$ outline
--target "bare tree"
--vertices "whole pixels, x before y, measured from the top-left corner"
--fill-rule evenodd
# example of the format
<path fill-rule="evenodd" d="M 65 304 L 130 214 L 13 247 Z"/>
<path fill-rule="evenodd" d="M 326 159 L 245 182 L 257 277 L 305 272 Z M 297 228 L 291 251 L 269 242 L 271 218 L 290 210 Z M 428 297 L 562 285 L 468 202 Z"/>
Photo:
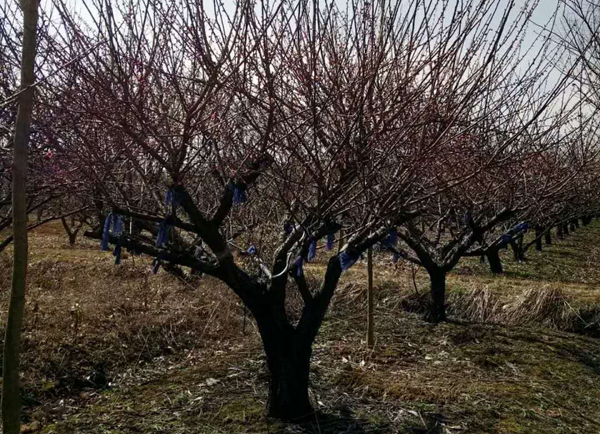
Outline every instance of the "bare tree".
<path fill-rule="evenodd" d="M 25 293 L 28 249 L 27 236 L 27 199 L 26 195 L 27 173 L 27 147 L 33 106 L 34 90 L 32 86 L 35 80 L 34 72 L 36 49 L 36 38 L 39 0 L 22 0 L 21 5 L 24 14 L 23 25 L 23 39 L 21 77 L 21 90 L 14 139 L 12 174 L 12 197 L 13 217 L 12 222 L 14 242 L 12 287 L 6 329 L 3 354 L 3 373 L 2 406 L 3 433 L 8 434 L 20 434 L 19 353 L 20 334 L 25 303 Z"/>

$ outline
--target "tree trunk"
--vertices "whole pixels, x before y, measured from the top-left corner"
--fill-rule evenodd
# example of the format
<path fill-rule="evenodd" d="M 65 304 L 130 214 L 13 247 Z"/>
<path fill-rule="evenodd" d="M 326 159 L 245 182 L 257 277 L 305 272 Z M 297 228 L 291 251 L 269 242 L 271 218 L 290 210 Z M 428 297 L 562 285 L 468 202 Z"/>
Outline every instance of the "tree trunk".
<path fill-rule="evenodd" d="M 535 230 L 535 238 L 536 236 L 535 243 L 535 247 L 537 251 L 542 251 L 542 243 L 543 229 L 540 227 L 536 227 Z"/>
<path fill-rule="evenodd" d="M 367 272 L 368 276 L 368 299 L 367 322 L 367 345 L 369 349 L 372 349 L 374 345 L 374 305 L 373 282 L 373 269 L 372 252 L 372 248 L 369 248 L 368 251 Z"/>
<path fill-rule="evenodd" d="M 563 231 L 563 236 L 566 237 L 569 235 L 569 227 L 568 223 L 563 223 L 563 227 L 562 225 Z"/>
<path fill-rule="evenodd" d="M 297 422 L 307 418 L 315 412 L 310 402 L 308 389 L 309 383 L 310 360 L 312 351 L 310 343 L 299 342 L 300 338 L 291 330 L 287 332 L 282 332 L 271 327 L 270 338 L 263 337 L 263 342 L 267 358 L 267 365 L 270 377 L 268 404 L 268 416 L 286 421 Z M 274 340 L 273 334 L 278 335 Z"/>
<path fill-rule="evenodd" d="M 569 230 L 572 232 L 574 232 L 576 228 L 573 220 L 572 219 L 569 223 Z"/>
<path fill-rule="evenodd" d="M 340 253 L 344 245 L 344 235 L 343 228 L 341 228 L 339 232 L 338 247 L 338 254 Z"/>
<path fill-rule="evenodd" d="M 501 261 L 499 254 L 499 249 L 489 249 L 486 253 L 487 258 L 490 265 L 490 269 L 493 274 L 503 274 L 503 269 Z"/>
<path fill-rule="evenodd" d="M 557 238 L 561 240 L 564 239 L 563 229 L 562 225 L 558 225 L 557 228 Z"/>
<path fill-rule="evenodd" d="M 552 229 L 548 228 L 544 235 L 545 239 L 545 244 L 548 245 L 552 245 L 552 239 L 551 230 Z"/>
<path fill-rule="evenodd" d="M 446 320 L 445 299 L 446 279 L 446 273 L 442 270 L 434 270 L 432 271 L 428 270 L 430 277 L 432 302 L 430 316 L 431 321 L 436 323 Z"/>
<path fill-rule="evenodd" d="M 513 251 L 514 258 L 516 262 L 524 262 L 525 260 L 525 253 L 523 247 L 523 237 L 522 235 L 516 240 L 511 240 L 510 243 L 511 247 Z"/>
<path fill-rule="evenodd" d="M 579 223 L 579 219 L 577 218 L 576 218 L 572 220 L 573 227 L 577 229 L 581 228 L 580 227 Z"/>
<path fill-rule="evenodd" d="M 4 434 L 20 434 L 20 428 L 19 358 L 20 334 L 25 302 L 25 292 L 28 255 L 26 186 L 27 180 L 27 148 L 28 144 L 34 93 L 34 68 L 36 45 L 36 35 L 38 12 L 38 0 L 22 0 L 21 4 L 24 12 L 24 23 L 21 74 L 21 88 L 23 92 L 19 97 L 19 103 L 14 140 L 12 174 L 13 235 L 14 239 L 12 286 L 6 328 L 3 355 L 2 416 Z"/>
<path fill-rule="evenodd" d="M 73 231 L 69 226 L 66 221 L 65 217 L 61 217 L 61 222 L 66 233 L 68 237 L 70 246 L 72 247 L 75 245 L 78 231 L 77 230 Z M 70 224 L 73 226 L 73 223 Z"/>

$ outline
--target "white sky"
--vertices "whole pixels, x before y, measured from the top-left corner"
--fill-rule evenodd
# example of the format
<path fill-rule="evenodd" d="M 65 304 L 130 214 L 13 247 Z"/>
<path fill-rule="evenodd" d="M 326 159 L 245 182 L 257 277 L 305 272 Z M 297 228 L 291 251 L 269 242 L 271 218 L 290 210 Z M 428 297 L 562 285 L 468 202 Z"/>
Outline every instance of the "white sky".
<path fill-rule="evenodd" d="M 539 5 L 535 10 L 532 18 L 532 22 L 525 37 L 523 48 L 526 48 L 533 45 L 542 27 L 546 25 L 551 18 L 556 9 L 557 5 L 561 0 L 516 0 L 516 7 L 512 13 L 514 17 L 523 6 L 534 1 L 539 1 Z M 69 7 L 80 15 L 85 21 L 92 22 L 92 21 L 85 7 L 86 0 L 64 0 Z M 480 0 L 491 2 L 498 5 L 499 12 L 497 18 L 499 24 L 501 17 L 501 11 L 509 4 L 510 0 Z M 386 8 L 399 1 L 405 5 L 412 4 L 417 1 L 423 4 L 425 0 L 386 0 Z M 42 0 L 42 7 L 47 13 L 51 13 L 53 0 Z M 234 10 L 237 0 L 222 0 L 223 4 L 229 9 Z M 346 0 L 334 0 L 341 10 L 345 10 Z M 449 6 L 448 10 L 452 13 L 452 8 L 457 2 L 461 2 L 464 0 L 449 0 Z M 208 10 L 212 9 L 213 0 L 203 0 Z M 559 75 L 558 73 L 552 76 L 548 84 L 551 85 L 558 79 Z M 556 31 L 560 31 L 562 18 L 560 16 Z M 108 0 L 115 5 L 123 2 L 120 0 Z M 320 0 L 324 6 L 331 2 L 328 0 Z M 265 0 L 270 3 L 274 3 L 279 0 Z M 87 0 L 88 4 L 94 1 L 104 1 L 102 0 Z M 539 51 L 534 48 L 531 53 Z M 15 1 L 13 0 L 0 0 L 1 1 Z M 372 0 L 371 1 L 377 2 L 380 0 Z"/>

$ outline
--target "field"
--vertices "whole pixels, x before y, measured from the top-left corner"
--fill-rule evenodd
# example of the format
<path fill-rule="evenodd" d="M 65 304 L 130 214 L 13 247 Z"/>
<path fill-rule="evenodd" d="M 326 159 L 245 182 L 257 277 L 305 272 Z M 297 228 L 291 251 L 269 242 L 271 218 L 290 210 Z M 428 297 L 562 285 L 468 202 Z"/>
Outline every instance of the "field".
<path fill-rule="evenodd" d="M 376 346 L 370 351 L 365 346 L 366 288 L 365 263 L 359 263 L 345 273 L 314 348 L 311 378 L 311 397 L 320 414 L 304 425 L 286 425 L 264 417 L 267 381 L 264 357 L 254 324 L 229 290 L 209 277 L 186 283 L 164 272 L 152 276 L 149 258 L 127 256 L 117 267 L 110 253 L 100 252 L 96 242 L 82 239 L 71 249 L 60 225 L 43 226 L 31 234 L 29 275 L 22 364 L 25 405 L 25 432 L 105 434 L 146 433 L 496 433 L 600 433 L 600 266 L 600 222 L 596 222 L 539 252 L 529 250 L 527 263 L 514 263 L 508 252 L 503 255 L 506 276 L 494 277 L 478 259 L 466 259 L 448 278 L 450 322 L 434 325 L 421 320 L 428 285 L 425 273 L 402 263 L 396 268 L 386 256 L 378 259 L 375 271 L 376 301 Z M 10 251 L 2 255 L 1 321 L 4 325 L 10 278 Z M 321 274 L 324 264 L 317 262 L 308 266 L 307 275 Z M 294 298 L 289 299 L 290 315 L 297 313 Z"/>

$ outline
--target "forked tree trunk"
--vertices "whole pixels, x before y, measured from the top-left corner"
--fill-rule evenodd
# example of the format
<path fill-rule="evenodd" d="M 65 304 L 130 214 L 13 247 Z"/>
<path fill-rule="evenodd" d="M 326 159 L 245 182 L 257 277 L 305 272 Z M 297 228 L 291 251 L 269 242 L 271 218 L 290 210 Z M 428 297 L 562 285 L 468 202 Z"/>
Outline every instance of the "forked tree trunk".
<path fill-rule="evenodd" d="M 446 272 L 439 269 L 428 270 L 431 284 L 431 293 L 432 301 L 429 319 L 433 322 L 437 323 L 446 320 L 445 300 L 446 280 Z"/>
<path fill-rule="evenodd" d="M 563 228 L 563 226 L 562 225 L 558 225 L 557 228 L 557 238 L 561 240 L 564 239 Z"/>
<path fill-rule="evenodd" d="M 25 302 L 25 292 L 28 255 L 26 186 L 27 182 L 27 152 L 34 93 L 34 69 L 36 45 L 36 35 L 39 0 L 22 0 L 21 3 L 24 14 L 24 21 L 21 74 L 21 87 L 23 91 L 19 97 L 19 105 L 16 123 L 13 152 L 12 177 L 13 234 L 14 241 L 12 285 L 7 320 L 3 353 L 2 417 L 4 434 L 20 434 L 19 354 L 20 334 Z"/>
<path fill-rule="evenodd" d="M 549 227 L 545 233 L 544 238 L 545 236 L 545 244 L 548 245 L 552 245 L 552 239 L 551 230 Z"/>
<path fill-rule="evenodd" d="M 289 324 L 282 299 L 265 299 L 251 308 L 257 323 L 267 358 L 267 365 L 270 376 L 269 396 L 267 412 L 269 416 L 286 421 L 299 422 L 311 416 L 314 412 L 309 397 L 309 376 L 312 347 L 342 272 L 338 259 L 331 258 L 318 296 L 310 301 L 310 307 L 304 312 L 296 328 Z"/>
<path fill-rule="evenodd" d="M 78 233 L 80 229 L 81 228 L 75 228 L 74 226 L 73 217 L 71 220 L 71 227 L 73 227 L 73 229 L 70 228 L 65 218 L 66 217 L 61 217 L 61 222 L 65 231 L 67 234 L 69 241 L 70 246 L 72 247 L 75 245 Z"/>
<path fill-rule="evenodd" d="M 568 223 L 563 223 L 562 227 L 563 231 L 563 235 L 564 237 L 569 236 L 569 227 Z"/>
<path fill-rule="evenodd" d="M 489 249 L 486 253 L 490 267 L 490 271 L 494 274 L 502 274 L 503 270 L 502 263 L 499 254 L 499 249 Z"/>

